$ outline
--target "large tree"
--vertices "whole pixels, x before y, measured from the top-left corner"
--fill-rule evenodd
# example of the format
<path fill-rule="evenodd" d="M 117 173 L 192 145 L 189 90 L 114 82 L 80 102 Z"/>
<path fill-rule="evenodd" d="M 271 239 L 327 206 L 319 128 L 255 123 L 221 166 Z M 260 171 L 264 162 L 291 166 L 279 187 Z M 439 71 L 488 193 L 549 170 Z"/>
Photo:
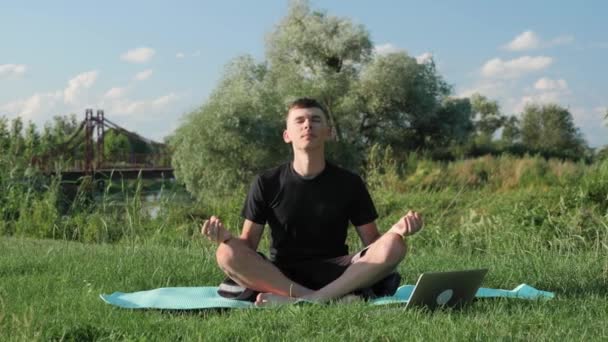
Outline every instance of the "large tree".
<path fill-rule="evenodd" d="M 223 78 L 206 103 L 197 110 L 189 114 L 170 140 L 174 149 L 173 164 L 178 178 L 185 183 L 189 191 L 200 197 L 207 191 L 229 190 L 251 177 L 253 172 L 260 170 L 286 155 L 286 148 L 281 139 L 284 105 L 274 86 L 266 65 L 257 63 L 250 57 L 241 57 L 232 62 L 227 68 Z"/>
<path fill-rule="evenodd" d="M 290 100 L 304 96 L 318 98 L 327 109 L 336 140 L 328 146 L 331 158 L 350 167 L 359 164 L 368 148 L 375 143 L 392 146 L 395 151 L 422 148 L 436 140 L 438 134 L 454 134 L 454 139 L 460 140 L 467 129 L 465 124 L 454 130 L 442 126 L 442 120 L 470 120 L 470 115 L 456 109 L 457 105 L 444 107 L 450 88 L 438 73 L 433 62 L 419 63 L 404 52 L 382 55 L 374 54 L 373 45 L 365 28 L 347 19 L 329 15 L 324 12 L 311 10 L 306 1 L 295 1 L 290 4 L 289 12 L 267 37 L 266 60 L 260 63 L 247 56 L 238 58 L 229 64 L 220 82 L 207 101 L 197 110 L 189 114 L 170 141 L 174 149 L 173 161 L 177 177 L 184 182 L 190 191 L 200 196 L 203 192 L 234 187 L 250 179 L 254 173 L 288 158 L 289 149 L 281 140 L 286 105 Z"/>
<path fill-rule="evenodd" d="M 555 104 L 551 104 L 539 105 L 535 104 L 526 106 L 522 115 L 521 122 L 521 139 L 523 144 L 529 149 L 555 156 L 579 158 L 583 156 L 587 150 L 587 146 L 579 129 L 575 126 L 572 115 L 567 109 Z"/>

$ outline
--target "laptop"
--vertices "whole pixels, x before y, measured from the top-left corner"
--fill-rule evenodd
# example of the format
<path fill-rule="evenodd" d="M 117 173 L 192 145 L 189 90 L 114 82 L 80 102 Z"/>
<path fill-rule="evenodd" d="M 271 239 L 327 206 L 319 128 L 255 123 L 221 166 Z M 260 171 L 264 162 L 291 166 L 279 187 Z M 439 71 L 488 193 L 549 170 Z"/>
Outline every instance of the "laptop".
<path fill-rule="evenodd" d="M 425 307 L 432 310 L 438 308 L 447 307 L 457 309 L 461 308 L 473 300 L 477 291 L 480 287 L 488 269 L 478 269 L 476 270 L 470 270 L 443 272 L 428 272 L 421 274 L 410 297 L 406 307 Z"/>

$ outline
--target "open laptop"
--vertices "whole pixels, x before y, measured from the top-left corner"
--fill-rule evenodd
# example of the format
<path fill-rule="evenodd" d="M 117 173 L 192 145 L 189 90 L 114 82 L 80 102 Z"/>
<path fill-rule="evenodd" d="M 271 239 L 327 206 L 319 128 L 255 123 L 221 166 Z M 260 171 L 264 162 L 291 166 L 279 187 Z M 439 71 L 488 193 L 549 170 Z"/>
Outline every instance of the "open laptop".
<path fill-rule="evenodd" d="M 480 269 L 476 270 L 470 270 L 443 272 L 429 272 L 421 274 L 410 297 L 406 307 L 425 307 L 431 309 L 446 307 L 458 309 L 471 302 L 482 283 L 488 269 Z"/>

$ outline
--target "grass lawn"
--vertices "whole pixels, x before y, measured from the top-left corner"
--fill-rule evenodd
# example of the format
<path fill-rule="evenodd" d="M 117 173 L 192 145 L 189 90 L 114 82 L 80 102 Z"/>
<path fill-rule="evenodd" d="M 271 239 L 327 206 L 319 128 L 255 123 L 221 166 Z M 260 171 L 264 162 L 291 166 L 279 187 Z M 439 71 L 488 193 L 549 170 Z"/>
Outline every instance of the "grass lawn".
<path fill-rule="evenodd" d="M 216 285 L 223 277 L 215 266 L 211 245 L 201 241 L 195 241 L 183 248 L 153 245 L 147 243 L 106 245 L 47 240 L 0 237 L 0 340 L 168 340 L 413 340 L 570 340 L 583 341 L 608 339 L 608 261 L 606 250 L 561 253 L 542 250 L 538 252 L 519 250 L 495 252 L 486 249 L 468 251 L 446 248 L 416 246 L 416 237 L 412 238 L 410 254 L 400 268 L 404 283 L 414 283 L 420 272 L 485 267 L 490 269 L 483 286 L 510 289 L 524 282 L 539 289 L 556 292 L 556 298 L 548 301 L 533 301 L 510 299 L 478 300 L 463 311 L 440 311 L 432 313 L 395 306 L 370 306 L 363 303 L 325 305 L 291 306 L 267 310 L 252 309 L 225 311 L 168 312 L 124 310 L 107 305 L 98 298 L 100 293 L 124 292 L 171 286 Z"/>

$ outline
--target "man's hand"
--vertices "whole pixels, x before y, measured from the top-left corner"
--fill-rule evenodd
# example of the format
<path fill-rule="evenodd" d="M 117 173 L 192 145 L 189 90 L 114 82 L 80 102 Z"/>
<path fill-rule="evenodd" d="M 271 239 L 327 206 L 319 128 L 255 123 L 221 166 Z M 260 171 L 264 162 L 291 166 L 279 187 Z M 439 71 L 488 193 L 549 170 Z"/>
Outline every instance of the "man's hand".
<path fill-rule="evenodd" d="M 212 216 L 209 220 L 205 220 L 201 228 L 201 234 L 207 237 L 211 241 L 218 243 L 226 242 L 228 240 L 232 237 L 231 233 L 225 228 L 223 224 L 218 217 Z"/>
<path fill-rule="evenodd" d="M 423 221 L 421 215 L 414 211 L 408 211 L 408 213 L 397 222 L 393 225 L 389 231 L 400 235 L 403 237 L 411 235 L 417 232 L 422 229 L 423 225 Z"/>

